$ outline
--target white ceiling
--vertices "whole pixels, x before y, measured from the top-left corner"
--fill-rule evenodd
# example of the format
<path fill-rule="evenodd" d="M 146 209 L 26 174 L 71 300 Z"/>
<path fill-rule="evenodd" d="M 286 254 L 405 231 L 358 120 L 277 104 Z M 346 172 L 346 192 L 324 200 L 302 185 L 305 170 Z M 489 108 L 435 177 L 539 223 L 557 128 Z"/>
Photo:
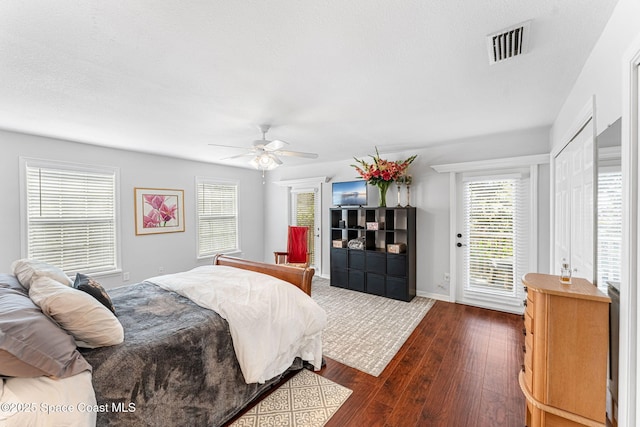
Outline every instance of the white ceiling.
<path fill-rule="evenodd" d="M 614 7 L 617 0 L 273 0 L 108 0 L 1 0 L 0 5 L 0 128 L 90 143 L 213 162 L 246 166 L 247 157 L 235 163 L 219 160 L 243 151 L 211 147 L 209 143 L 246 147 L 261 136 L 256 125 L 267 122 L 274 126 L 266 137 L 290 142 L 288 149 L 320 153 L 317 160 L 285 158 L 285 165 L 334 160 L 370 154 L 376 144 L 382 152 L 399 151 L 466 137 L 551 125 Z M 529 53 L 505 63 L 489 65 L 485 35 L 532 19 Z"/>

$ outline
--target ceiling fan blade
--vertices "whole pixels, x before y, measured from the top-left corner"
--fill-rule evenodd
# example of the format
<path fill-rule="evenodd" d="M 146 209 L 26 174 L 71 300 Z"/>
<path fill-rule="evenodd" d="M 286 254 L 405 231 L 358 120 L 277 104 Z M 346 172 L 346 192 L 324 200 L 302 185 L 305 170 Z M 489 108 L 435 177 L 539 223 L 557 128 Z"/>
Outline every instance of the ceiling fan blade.
<path fill-rule="evenodd" d="M 220 159 L 221 160 L 227 160 L 234 159 L 247 156 L 252 156 L 255 154 L 252 152 L 246 152 L 244 153 Z"/>
<path fill-rule="evenodd" d="M 246 149 L 246 147 L 242 147 L 226 145 L 216 144 L 210 143 L 207 145 L 212 146 L 228 148 L 242 149 Z"/>
<path fill-rule="evenodd" d="M 290 143 L 280 140 L 267 140 L 265 135 L 271 126 L 262 124 L 259 128 L 262 133 L 262 139 L 253 141 L 253 145 L 247 148 L 212 143 L 208 145 L 226 148 L 242 149 L 246 152 L 224 158 L 220 160 L 229 160 L 247 156 L 255 156 L 250 162 L 256 169 L 269 170 L 283 164 L 282 160 L 277 156 L 283 156 L 307 158 L 314 159 L 318 157 L 319 154 L 285 150 L 281 149 L 287 147 Z"/>
<path fill-rule="evenodd" d="M 280 150 L 278 150 L 273 152 L 274 154 L 284 156 L 296 157 L 300 157 L 314 159 L 318 157 L 318 154 L 314 153 L 310 153 L 294 151 Z"/>
<path fill-rule="evenodd" d="M 286 142 L 281 140 L 275 140 L 271 141 L 264 145 L 264 148 L 269 151 L 275 151 L 279 150 L 287 145 L 290 145 Z"/>

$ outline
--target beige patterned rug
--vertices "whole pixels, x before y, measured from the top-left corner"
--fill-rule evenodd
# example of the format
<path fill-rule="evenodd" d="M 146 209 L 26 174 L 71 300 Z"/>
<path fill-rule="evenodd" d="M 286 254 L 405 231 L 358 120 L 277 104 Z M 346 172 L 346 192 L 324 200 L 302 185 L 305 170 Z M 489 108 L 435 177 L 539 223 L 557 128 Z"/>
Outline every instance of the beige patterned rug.
<path fill-rule="evenodd" d="M 323 334 L 323 354 L 328 357 L 344 364 L 375 376 L 379 376 L 436 301 L 431 299 L 417 296 L 409 303 L 330 286 L 327 279 L 315 277 L 312 284 L 312 297 L 327 312 L 328 324 Z"/>
<path fill-rule="evenodd" d="M 352 392 L 348 389 L 316 374 L 306 369 L 302 370 L 257 404 L 232 424 L 231 427 L 256 427 L 260 426 L 303 427 L 322 427 L 346 400 Z"/>

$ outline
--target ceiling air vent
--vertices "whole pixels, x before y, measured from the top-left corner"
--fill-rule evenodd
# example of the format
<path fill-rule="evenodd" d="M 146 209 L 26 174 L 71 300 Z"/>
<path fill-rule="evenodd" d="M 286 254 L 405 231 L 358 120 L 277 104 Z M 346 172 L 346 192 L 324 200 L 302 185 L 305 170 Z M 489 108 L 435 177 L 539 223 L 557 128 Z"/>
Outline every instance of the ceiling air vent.
<path fill-rule="evenodd" d="M 489 58 L 490 64 L 494 64 L 500 62 L 525 54 L 528 50 L 528 46 L 531 20 L 526 22 L 516 25 L 487 36 L 487 43 L 489 54 Z"/>

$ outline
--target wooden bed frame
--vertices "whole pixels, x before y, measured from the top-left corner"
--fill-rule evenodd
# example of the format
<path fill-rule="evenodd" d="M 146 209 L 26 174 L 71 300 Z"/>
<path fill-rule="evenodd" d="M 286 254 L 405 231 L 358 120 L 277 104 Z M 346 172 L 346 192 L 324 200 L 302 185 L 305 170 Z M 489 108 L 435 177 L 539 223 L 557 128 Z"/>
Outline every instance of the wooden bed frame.
<path fill-rule="evenodd" d="M 310 296 L 311 296 L 311 283 L 315 270 L 312 268 L 301 268 L 283 265 L 270 264 L 254 261 L 218 254 L 213 258 L 213 265 L 229 266 L 262 273 L 275 277 L 293 284 Z"/>

